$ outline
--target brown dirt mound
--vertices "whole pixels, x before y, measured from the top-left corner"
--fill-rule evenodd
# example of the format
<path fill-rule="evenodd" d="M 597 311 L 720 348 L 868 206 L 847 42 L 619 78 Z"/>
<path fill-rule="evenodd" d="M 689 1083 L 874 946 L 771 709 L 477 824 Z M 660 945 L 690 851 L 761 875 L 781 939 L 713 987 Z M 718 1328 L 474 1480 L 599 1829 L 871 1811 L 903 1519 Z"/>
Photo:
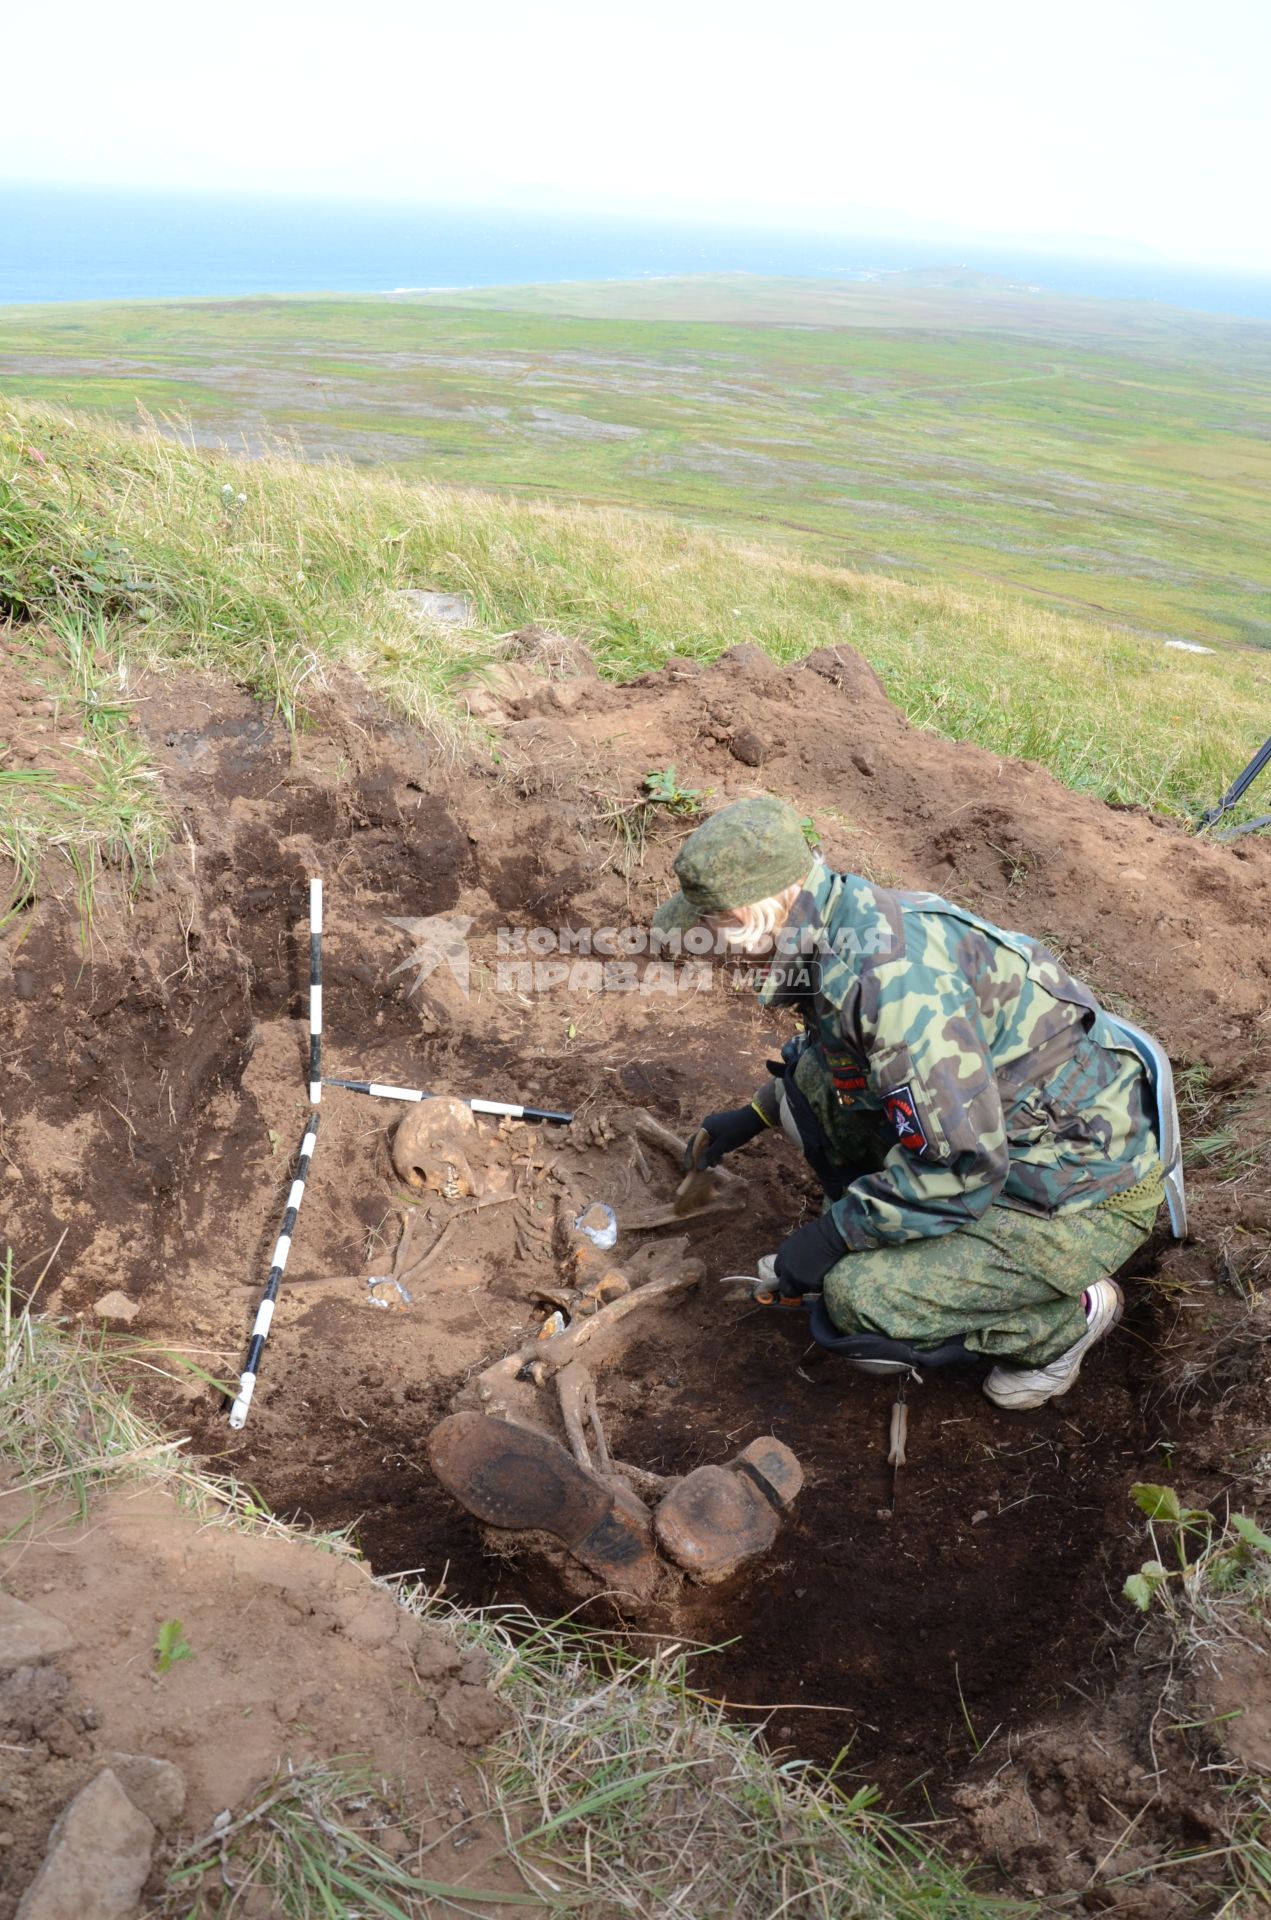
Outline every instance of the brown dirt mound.
<path fill-rule="evenodd" d="M 16 1532 L 0 1556 L 5 1590 L 66 1625 L 74 1645 L 58 1659 L 0 1674 L 0 1734 L 5 1744 L 0 1810 L 6 1836 L 0 1855 L 0 1915 L 6 1919 L 38 1866 L 57 1811 L 119 1753 L 152 1756 L 177 1766 L 186 1784 L 183 1832 L 201 1836 L 270 1778 L 283 1755 L 296 1765 L 357 1752 L 413 1811 L 412 1844 L 427 1845 L 462 1825 L 464 1853 L 451 1880 L 511 1889 L 519 1883 L 497 1860 L 498 1835 L 485 1840 L 466 1818 L 466 1806 L 482 1803 L 470 1757 L 504 1725 L 503 1711 L 484 1687 L 485 1656 L 461 1653 L 448 1636 L 415 1620 L 372 1582 L 365 1566 L 308 1544 L 203 1525 L 165 1493 L 134 1490 L 98 1501 L 87 1526 L 40 1516 L 31 1533 L 29 1504 L 14 1493 L 0 1499 L 0 1533 Z M 159 1625 L 178 1620 L 190 1655 L 159 1673 L 153 1650 Z M 155 1861 L 154 1886 L 177 1838 L 174 1814 Z"/>
<path fill-rule="evenodd" d="M 582 675 L 528 689 L 522 669 L 501 689 L 497 759 L 445 763 L 350 682 L 337 681 L 292 760 L 282 730 L 246 698 L 210 680 L 155 681 L 140 710 L 181 826 L 154 897 L 98 927 L 86 961 L 64 914 L 42 908 L 10 937 L 0 1020 L 10 1087 L 1 1146 L 10 1238 L 28 1259 L 66 1233 L 50 1304 L 80 1314 L 111 1287 L 139 1303 L 132 1331 L 173 1344 L 226 1376 L 237 1370 L 303 1121 L 307 874 L 327 877 L 326 1071 L 577 1109 L 586 1121 L 639 1104 L 679 1129 L 751 1092 L 782 1032 L 744 994 L 526 991 L 498 983 L 498 927 L 640 925 L 665 891 L 681 824 L 655 818 L 638 862 L 607 821 L 657 767 L 718 803 L 760 790 L 781 793 L 814 818 L 831 862 L 941 893 L 1047 939 L 1102 997 L 1160 1034 L 1179 1067 L 1203 1068 L 1219 1120 L 1266 1086 L 1271 848 L 1208 845 L 1141 811 L 1116 811 L 1064 789 L 1043 771 L 909 728 L 848 648 L 784 669 L 745 647 L 709 669 L 683 661 L 622 688 Z M 1133 1560 L 1127 1486 L 1138 1477 L 1181 1481 L 1189 1498 L 1252 1497 L 1233 1461 L 1253 1459 L 1265 1412 L 1258 1379 L 1218 1377 L 1213 1363 L 1242 1292 L 1266 1283 L 1268 1211 L 1258 1176 L 1193 1181 L 1194 1244 L 1175 1250 L 1158 1235 L 1132 1270 L 1128 1321 L 1063 1402 L 1024 1417 L 1001 1414 L 965 1385 L 933 1377 L 912 1395 L 910 1452 L 894 1520 L 884 1519 L 889 1388 L 807 1355 L 799 1331 L 718 1301 L 713 1275 L 752 1267 L 816 1201 L 789 1148 L 771 1140 L 741 1156 L 749 1207 L 698 1232 L 709 1279 L 686 1303 L 653 1316 L 605 1387 L 613 1438 L 625 1457 L 653 1471 L 685 1471 L 771 1431 L 797 1451 L 808 1481 L 772 1560 L 716 1600 L 705 1630 L 733 1644 L 698 1667 L 704 1691 L 766 1708 L 774 1740 L 822 1759 L 849 1745 L 851 1766 L 903 1793 L 942 1795 L 988 1741 L 988 1767 L 1041 1714 L 1084 1713 L 1083 1698 L 1115 1684 L 1121 1580 Z M 166 1410 L 209 1461 L 232 1464 L 282 1512 L 356 1528 L 377 1570 L 416 1569 L 473 1602 L 533 1595 L 533 1567 L 487 1556 L 473 1523 L 437 1490 L 423 1457 L 426 1433 L 473 1371 L 526 1336 L 539 1318 L 532 1290 L 555 1275 L 547 1231 L 560 1178 L 614 1200 L 619 1163 L 593 1132 L 482 1126 L 489 1154 L 516 1182 L 516 1199 L 460 1219 L 409 1309 L 373 1310 L 361 1275 L 388 1270 L 402 1196 L 387 1147 L 397 1109 L 331 1091 L 285 1290 L 249 1423 L 237 1437 L 208 1393 Z M 444 963 L 401 970 L 431 916 L 469 922 L 467 995 Z M 433 1196 L 417 1234 L 422 1248 L 470 1201 Z"/>

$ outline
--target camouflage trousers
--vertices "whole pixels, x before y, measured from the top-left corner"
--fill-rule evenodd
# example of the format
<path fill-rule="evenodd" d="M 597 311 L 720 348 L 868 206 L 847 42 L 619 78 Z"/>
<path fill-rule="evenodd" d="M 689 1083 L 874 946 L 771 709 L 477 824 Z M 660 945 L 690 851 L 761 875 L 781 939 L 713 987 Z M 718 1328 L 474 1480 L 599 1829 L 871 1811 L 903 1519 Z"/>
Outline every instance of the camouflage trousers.
<path fill-rule="evenodd" d="M 946 1234 L 846 1255 L 827 1274 L 822 1291 L 829 1316 L 842 1332 L 873 1332 L 928 1348 L 961 1336 L 970 1351 L 1028 1366 L 1043 1366 L 1070 1348 L 1086 1330 L 1082 1293 L 1096 1281 L 1113 1275 L 1147 1239 L 1165 1193 L 1160 1169 L 1132 1189 L 1087 1209 L 1041 1218 L 1001 1204 L 991 1206 L 980 1221 Z M 824 1162 L 829 1161 L 839 1191 L 856 1176 L 879 1168 L 892 1143 L 879 1115 L 841 1107 L 826 1070 L 811 1052 L 803 1053 L 794 1072 L 795 1087 L 806 1103 L 800 1116 L 807 1130 L 809 1109 L 821 1136 L 808 1156 L 824 1180 Z M 780 1116 L 786 1132 L 798 1137 L 789 1102 L 783 1096 Z"/>

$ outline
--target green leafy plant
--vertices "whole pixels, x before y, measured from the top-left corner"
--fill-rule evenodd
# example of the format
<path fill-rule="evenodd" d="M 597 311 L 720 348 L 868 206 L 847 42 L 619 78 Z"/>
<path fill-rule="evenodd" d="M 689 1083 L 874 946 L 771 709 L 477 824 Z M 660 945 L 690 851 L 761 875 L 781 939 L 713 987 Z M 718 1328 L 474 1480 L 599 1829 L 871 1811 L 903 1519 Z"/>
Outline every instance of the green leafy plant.
<path fill-rule="evenodd" d="M 1261 1555 L 1271 1556 L 1271 1537 L 1248 1515 L 1233 1513 L 1224 1528 L 1216 1533 L 1214 1517 L 1206 1510 L 1183 1507 L 1174 1489 L 1152 1483 L 1135 1483 L 1130 1493 L 1150 1522 L 1154 1544 L 1158 1525 L 1166 1531 L 1167 1548 L 1177 1565 L 1167 1566 L 1160 1557 L 1150 1557 L 1124 1583 L 1122 1595 L 1143 1612 L 1149 1611 L 1155 1597 L 1175 1581 L 1185 1588 L 1203 1572 L 1210 1587 L 1218 1593 L 1228 1589 L 1258 1564 Z"/>
<path fill-rule="evenodd" d="M 651 771 L 644 776 L 642 787 L 644 796 L 652 804 L 680 817 L 693 817 L 701 812 L 704 796 L 701 791 L 679 786 L 675 767 L 671 765 L 663 769 Z"/>
<path fill-rule="evenodd" d="M 185 1639 L 182 1623 L 175 1618 L 160 1623 L 154 1645 L 156 1671 L 160 1674 L 167 1674 L 176 1663 L 195 1657 L 193 1650 Z"/>
<path fill-rule="evenodd" d="M 666 816 L 676 820 L 693 820 L 700 815 L 707 795 L 701 791 L 680 786 L 674 765 L 645 773 L 638 796 L 632 800 L 609 794 L 596 794 L 598 817 L 615 831 L 623 870 L 628 877 L 635 866 L 642 863 L 647 840 L 656 823 Z"/>

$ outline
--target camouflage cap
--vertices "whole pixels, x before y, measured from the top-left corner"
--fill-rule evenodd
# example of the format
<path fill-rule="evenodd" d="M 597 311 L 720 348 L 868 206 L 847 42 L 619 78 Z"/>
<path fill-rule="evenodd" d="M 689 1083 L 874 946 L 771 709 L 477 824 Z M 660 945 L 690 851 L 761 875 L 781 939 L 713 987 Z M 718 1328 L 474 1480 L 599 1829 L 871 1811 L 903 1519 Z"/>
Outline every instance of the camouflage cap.
<path fill-rule="evenodd" d="M 708 818 L 684 843 L 673 865 L 681 890 L 658 908 L 651 923 L 657 932 L 681 931 L 698 924 L 705 914 L 724 912 L 763 900 L 804 878 L 816 858 L 805 837 L 798 813 L 786 802 L 768 796 L 733 803 Z"/>

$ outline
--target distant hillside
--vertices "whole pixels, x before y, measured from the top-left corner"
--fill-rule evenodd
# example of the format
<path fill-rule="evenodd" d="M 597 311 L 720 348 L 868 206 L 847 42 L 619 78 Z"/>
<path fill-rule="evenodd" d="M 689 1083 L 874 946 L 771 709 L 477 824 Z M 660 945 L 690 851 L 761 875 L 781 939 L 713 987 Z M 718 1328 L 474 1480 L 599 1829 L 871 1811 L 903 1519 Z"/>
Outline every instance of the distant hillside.
<path fill-rule="evenodd" d="M 637 283 L 445 292 L 421 298 L 298 298 L 13 309 L 0 313 L 0 387 L 10 393 L 135 419 L 136 406 L 189 419 L 195 440 L 259 451 L 281 433 L 310 455 L 543 498 L 648 507 L 703 525 L 781 540 L 831 563 L 920 583 L 990 585 L 1109 622 L 1210 644 L 1271 646 L 1271 556 L 1265 534 L 1271 477 L 1271 324 L 1041 293 L 976 274 L 926 273 L 867 281 L 763 280 L 734 274 Z"/>
<path fill-rule="evenodd" d="M 252 460 L 210 456 L 163 436 L 21 403 L 0 407 L 0 620 L 95 619 L 124 665 L 173 661 L 214 667 L 273 697 L 293 723 L 331 666 L 351 665 L 412 719 L 449 733 L 465 724 L 448 691 L 456 676 L 498 652 L 494 636 L 535 621 L 584 640 L 606 675 L 629 677 L 679 654 L 710 661 L 739 642 L 757 643 L 783 662 L 844 641 L 863 652 L 912 721 L 1003 754 L 1042 761 L 1073 787 L 1113 800 L 1192 810 L 1219 793 L 1265 735 L 1271 696 L 1271 658 L 1257 652 L 1196 656 L 1028 605 L 1008 593 L 914 586 L 827 565 L 793 552 L 717 538 L 664 517 L 529 502 L 274 456 Z M 475 617 L 471 629 L 422 625 L 401 589 L 431 587 L 471 596 Z M 23 770 L 0 764 L 0 807 L 23 801 Z"/>

